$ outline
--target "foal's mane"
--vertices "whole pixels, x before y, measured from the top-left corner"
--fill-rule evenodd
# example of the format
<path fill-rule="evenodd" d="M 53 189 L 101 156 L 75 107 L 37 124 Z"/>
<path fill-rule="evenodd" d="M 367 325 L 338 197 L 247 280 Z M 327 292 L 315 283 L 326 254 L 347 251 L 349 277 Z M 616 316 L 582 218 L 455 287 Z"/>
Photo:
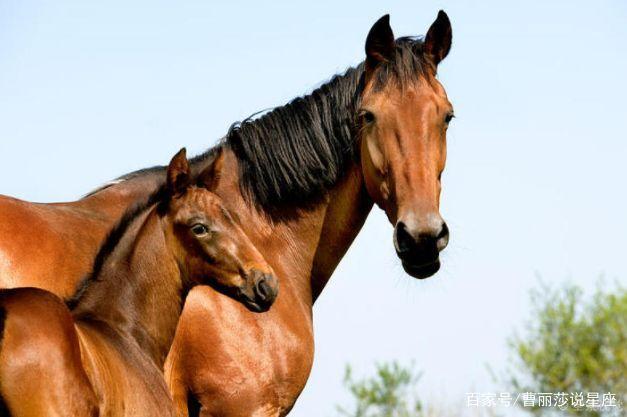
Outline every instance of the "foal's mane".
<path fill-rule="evenodd" d="M 98 280 L 103 267 L 106 261 L 111 255 L 135 219 L 147 210 L 164 201 L 166 196 L 165 191 L 165 186 L 161 186 L 144 200 L 139 202 L 127 209 L 115 226 L 111 229 L 102 243 L 94 259 L 91 271 L 80 281 L 74 294 L 69 298 L 64 301 L 70 310 L 77 306 L 92 283 Z"/>

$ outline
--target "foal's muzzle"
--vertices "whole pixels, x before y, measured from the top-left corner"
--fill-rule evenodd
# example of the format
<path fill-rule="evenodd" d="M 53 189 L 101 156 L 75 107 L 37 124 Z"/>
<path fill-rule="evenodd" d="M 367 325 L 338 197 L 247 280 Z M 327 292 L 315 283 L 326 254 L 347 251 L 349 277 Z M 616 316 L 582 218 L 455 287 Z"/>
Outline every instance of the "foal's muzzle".
<path fill-rule="evenodd" d="M 278 294 L 278 281 L 274 275 L 254 270 L 250 274 L 248 288 L 241 292 L 243 300 L 242 300 L 246 307 L 255 312 L 265 312 L 272 306 Z"/>
<path fill-rule="evenodd" d="M 404 269 L 410 276 L 421 279 L 429 277 L 436 273 L 440 267 L 439 253 L 447 246 L 449 238 L 449 229 L 445 222 L 438 216 L 434 216 L 427 226 L 421 227 L 411 226 L 400 220 L 395 227 L 394 236 L 394 243 L 397 254 L 401 260 Z"/>

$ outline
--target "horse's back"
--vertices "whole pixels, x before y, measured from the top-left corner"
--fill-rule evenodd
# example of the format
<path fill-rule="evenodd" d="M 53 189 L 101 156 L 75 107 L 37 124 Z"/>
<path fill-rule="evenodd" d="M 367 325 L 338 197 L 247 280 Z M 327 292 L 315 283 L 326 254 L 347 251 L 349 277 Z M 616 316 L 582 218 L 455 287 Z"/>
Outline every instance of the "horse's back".
<path fill-rule="evenodd" d="M 61 296 L 69 296 L 74 292 L 77 282 L 90 271 L 91 262 L 100 243 L 106 234 L 111 222 L 105 221 L 99 213 L 84 209 L 79 202 L 50 204 L 34 203 L 0 195 L 0 288 L 36 287 L 45 289 Z"/>
<path fill-rule="evenodd" d="M 121 181 L 92 193 L 85 197 L 75 201 L 60 203 L 35 203 L 0 195 L 0 288 L 33 287 L 45 289 L 63 297 L 71 296 L 74 292 L 77 284 L 90 270 L 95 256 L 102 242 L 110 230 L 129 206 L 146 198 L 159 186 L 163 173 L 157 172 L 153 174 L 129 180 Z"/>
<path fill-rule="evenodd" d="M 0 291 L 0 316 L 2 332 L 0 346 L 0 392 L 3 401 L 11 416 L 77 416 L 81 415 L 92 416 L 98 415 L 97 406 L 98 402 L 81 362 L 81 351 L 73 319 L 70 312 L 62 300 L 50 292 L 35 288 L 17 288 Z"/>

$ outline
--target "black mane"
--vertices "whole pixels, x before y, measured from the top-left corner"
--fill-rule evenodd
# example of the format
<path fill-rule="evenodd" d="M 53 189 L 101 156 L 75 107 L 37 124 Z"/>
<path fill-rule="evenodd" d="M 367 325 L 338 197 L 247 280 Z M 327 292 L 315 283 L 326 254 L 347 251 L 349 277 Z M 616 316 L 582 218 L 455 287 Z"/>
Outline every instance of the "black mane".
<path fill-rule="evenodd" d="M 404 37 L 396 39 L 396 48 L 394 58 L 389 61 L 385 62 L 379 64 L 375 73 L 373 83 L 374 90 L 380 90 L 389 83 L 393 83 L 396 87 L 401 88 L 416 81 L 421 77 L 427 76 L 430 70 L 432 74 L 435 74 L 436 68 L 431 62 L 424 57 L 423 50 L 423 40 L 419 37 Z"/>
<path fill-rule="evenodd" d="M 355 156 L 354 135 L 354 121 L 363 81 L 363 65 L 347 70 L 344 75 L 336 76 L 309 95 L 297 98 L 284 106 L 275 109 L 254 120 L 249 119 L 233 126 L 228 133 L 224 142 L 235 154 L 239 161 L 240 184 L 246 195 L 265 209 L 290 205 L 302 205 L 324 194 L 345 173 L 345 169 Z"/>
<path fill-rule="evenodd" d="M 90 286 L 94 281 L 98 280 L 105 262 L 113 252 L 124 235 L 134 220 L 145 211 L 164 200 L 166 196 L 165 187 L 162 186 L 150 195 L 147 199 L 136 204 L 127 209 L 115 226 L 111 229 L 101 245 L 94 259 L 90 273 L 83 277 L 79 283 L 75 292 L 71 297 L 64 301 L 70 310 L 74 309 L 78 304 Z"/>

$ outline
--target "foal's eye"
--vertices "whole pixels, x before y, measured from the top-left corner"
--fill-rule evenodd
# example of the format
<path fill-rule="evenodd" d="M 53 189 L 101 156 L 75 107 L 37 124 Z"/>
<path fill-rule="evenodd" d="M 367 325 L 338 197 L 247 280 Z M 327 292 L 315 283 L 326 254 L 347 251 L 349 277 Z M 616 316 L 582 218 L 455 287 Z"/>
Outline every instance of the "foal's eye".
<path fill-rule="evenodd" d="M 197 236 L 202 236 L 206 235 L 209 231 L 207 227 L 207 226 L 204 225 L 199 223 L 194 225 L 191 228 L 192 233 Z"/>
<path fill-rule="evenodd" d="M 362 110 L 360 113 L 360 117 L 361 117 L 364 123 L 369 124 L 375 121 L 375 115 L 371 112 L 367 110 Z"/>
<path fill-rule="evenodd" d="M 455 116 L 453 112 L 451 112 L 447 114 L 445 118 L 445 123 L 447 124 L 451 123 L 450 122 Z"/>

